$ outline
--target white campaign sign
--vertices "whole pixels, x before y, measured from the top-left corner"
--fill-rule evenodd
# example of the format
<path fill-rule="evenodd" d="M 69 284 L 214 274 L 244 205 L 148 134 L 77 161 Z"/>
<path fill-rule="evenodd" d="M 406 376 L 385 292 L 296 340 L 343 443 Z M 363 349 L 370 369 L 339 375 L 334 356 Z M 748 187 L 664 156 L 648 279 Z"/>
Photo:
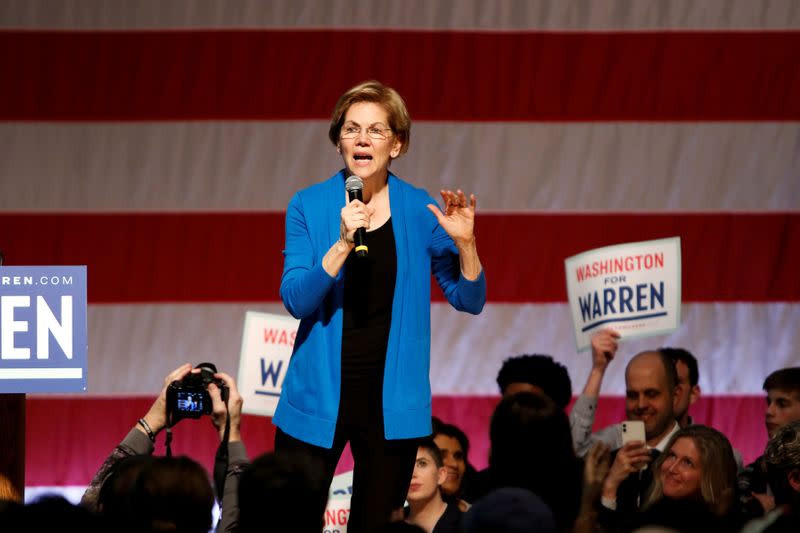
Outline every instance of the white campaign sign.
<path fill-rule="evenodd" d="M 347 533 L 348 525 L 350 510 L 350 497 L 331 497 L 328 501 L 325 513 L 322 533 Z"/>
<path fill-rule="evenodd" d="M 299 321 L 288 316 L 248 311 L 245 318 L 237 384 L 244 401 L 243 406 L 243 413 L 273 417 L 279 399 L 283 382 L 292 352 Z"/>
<path fill-rule="evenodd" d="M 680 237 L 624 244 L 595 249 L 566 259 L 565 264 L 568 296 L 578 350 L 584 350 L 590 347 L 591 335 L 606 327 L 614 329 L 624 337 L 642 337 L 667 333 L 677 328 L 680 322 L 681 292 L 681 260 Z"/>

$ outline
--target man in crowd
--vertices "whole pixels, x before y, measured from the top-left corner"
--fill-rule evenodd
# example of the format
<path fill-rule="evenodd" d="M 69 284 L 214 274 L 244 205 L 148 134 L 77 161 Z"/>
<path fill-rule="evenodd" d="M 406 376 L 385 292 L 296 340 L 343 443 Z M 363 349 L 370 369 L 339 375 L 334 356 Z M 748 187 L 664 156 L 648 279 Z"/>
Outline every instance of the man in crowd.
<path fill-rule="evenodd" d="M 780 429 L 791 422 L 800 421 L 800 367 L 790 367 L 774 371 L 764 380 L 763 389 L 767 395 L 766 400 L 765 423 L 768 436 L 772 439 Z M 757 515 L 764 511 L 770 511 L 775 505 L 772 494 L 767 485 L 767 468 L 762 455 L 741 472 L 739 478 L 739 486 L 742 492 L 742 503 L 751 515 Z M 753 499 L 757 500 L 760 505 L 754 505 Z"/>
<path fill-rule="evenodd" d="M 612 425 L 592 433 L 601 385 L 606 369 L 615 356 L 618 348 L 619 333 L 609 329 L 603 329 L 592 338 L 592 368 L 582 393 L 577 399 L 570 414 L 570 420 L 576 453 L 581 457 L 585 456 L 595 442 L 602 442 L 613 450 L 622 447 L 622 423 Z M 680 428 L 692 424 L 689 407 L 696 402 L 700 395 L 698 362 L 689 351 L 682 348 L 660 348 L 656 350 L 669 357 L 675 365 L 677 374 L 677 397 L 674 413 Z"/>
<path fill-rule="evenodd" d="M 701 391 L 698 383 L 699 379 L 699 372 L 697 359 L 688 350 L 681 348 L 663 347 L 658 350 L 666 355 L 672 360 L 676 367 L 679 388 L 677 405 L 675 411 L 676 419 L 681 428 L 688 426 L 692 424 L 692 418 L 689 414 L 689 407 L 697 401 L 700 395 Z"/>
<path fill-rule="evenodd" d="M 603 329 L 592 337 L 591 342 L 592 367 L 581 395 L 576 400 L 569 415 L 574 447 L 577 455 L 581 457 L 586 455 L 596 441 L 602 442 L 612 450 L 621 447 L 621 425 L 617 424 L 607 427 L 594 434 L 592 433 L 602 382 L 609 364 L 615 357 L 618 347 L 619 333 L 609 329 Z"/>
<path fill-rule="evenodd" d="M 800 419 L 800 367 L 791 367 L 778 370 L 770 374 L 766 379 L 763 385 L 763 389 L 767 394 L 767 408 L 765 414 L 765 423 L 768 434 L 771 439 L 780 428 L 789 423 Z"/>
<path fill-rule="evenodd" d="M 670 358 L 660 351 L 646 351 L 634 356 L 628 364 L 625 375 L 626 387 L 626 414 L 628 420 L 644 421 L 646 442 L 630 442 L 621 447 L 615 454 L 611 468 L 603 486 L 602 503 L 604 507 L 624 513 L 629 513 L 638 509 L 646 490 L 653 478 L 652 469 L 644 467 L 652 461 L 655 455 L 663 450 L 670 438 L 679 428 L 675 415 L 679 391 L 675 366 Z"/>

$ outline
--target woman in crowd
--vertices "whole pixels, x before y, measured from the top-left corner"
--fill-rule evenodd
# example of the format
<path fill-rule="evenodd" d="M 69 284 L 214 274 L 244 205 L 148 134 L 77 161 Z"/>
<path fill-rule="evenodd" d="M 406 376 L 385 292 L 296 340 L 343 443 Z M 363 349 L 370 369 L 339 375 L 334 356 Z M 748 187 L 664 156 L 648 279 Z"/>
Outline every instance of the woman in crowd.
<path fill-rule="evenodd" d="M 463 499 L 464 490 L 469 478 L 475 475 L 475 469 L 468 463 L 469 442 L 465 433 L 455 425 L 445 423 L 433 416 L 432 422 L 433 428 L 432 437 L 441 454 L 442 460 L 447 471 L 447 476 L 441 487 L 443 496 L 448 503 L 454 503 L 458 505 L 460 511 L 466 512 L 471 505 Z"/>
<path fill-rule="evenodd" d="M 737 467 L 731 444 L 723 434 L 712 428 L 701 425 L 693 425 L 682 429 L 674 435 L 653 465 L 655 476 L 644 508 L 645 512 L 663 499 L 676 500 L 690 500 L 703 502 L 708 510 L 717 517 L 725 519 L 732 518 L 734 504 L 736 500 L 736 481 Z M 691 521 L 692 517 L 685 517 Z"/>
<path fill-rule="evenodd" d="M 448 504 L 443 498 L 442 487 L 446 480 L 448 474 L 438 447 L 432 440 L 425 440 L 419 446 L 414 469 L 407 496 L 409 507 L 406 521 L 422 528 L 428 533 L 439 533 L 458 532 L 461 514 L 456 504 Z"/>
<path fill-rule="evenodd" d="M 330 480 L 345 444 L 349 441 L 354 459 L 354 482 L 349 532 L 376 531 L 403 502 L 414 466 L 419 439 L 431 434 L 431 400 L 429 378 L 430 336 L 430 274 L 434 275 L 449 303 L 459 310 L 478 314 L 485 301 L 485 283 L 473 232 L 476 200 L 460 191 L 442 190 L 443 212 L 428 194 L 388 172 L 391 162 L 409 149 L 410 116 L 398 92 L 375 81 L 359 84 L 341 96 L 334 109 L 328 136 L 344 162 L 344 168 L 327 180 L 296 193 L 287 208 L 285 259 L 280 291 L 286 310 L 301 320 L 291 360 L 273 421 L 277 427 L 275 450 L 299 450 L 322 459 Z M 349 200 L 344 181 L 354 175 L 363 183 L 361 199 Z M 366 235 L 366 246 L 354 253 L 356 233 Z"/>

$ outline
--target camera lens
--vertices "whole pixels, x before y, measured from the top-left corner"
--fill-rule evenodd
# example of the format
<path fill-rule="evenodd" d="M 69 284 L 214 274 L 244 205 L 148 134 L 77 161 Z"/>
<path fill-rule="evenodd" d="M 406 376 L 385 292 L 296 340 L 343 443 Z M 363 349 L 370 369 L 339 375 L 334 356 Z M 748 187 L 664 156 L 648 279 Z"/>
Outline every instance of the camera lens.
<path fill-rule="evenodd" d="M 214 381 L 214 374 L 218 371 L 215 365 L 211 363 L 200 363 L 196 368 L 200 370 L 200 378 L 204 385 L 206 386 Z"/>

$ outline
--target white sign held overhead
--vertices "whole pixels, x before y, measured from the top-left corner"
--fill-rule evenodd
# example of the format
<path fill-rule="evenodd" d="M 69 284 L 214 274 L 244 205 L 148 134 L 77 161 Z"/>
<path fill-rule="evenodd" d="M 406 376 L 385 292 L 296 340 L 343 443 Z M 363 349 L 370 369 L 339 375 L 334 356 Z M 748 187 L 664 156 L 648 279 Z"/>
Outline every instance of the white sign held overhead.
<path fill-rule="evenodd" d="M 602 329 L 608 327 L 616 330 L 624 337 L 642 337 L 667 333 L 677 328 L 680 322 L 681 292 L 681 260 L 680 237 L 666 239 L 622 244 L 588 251 L 566 259 L 565 264 L 568 296 L 578 350 L 589 349 L 592 335 Z"/>

